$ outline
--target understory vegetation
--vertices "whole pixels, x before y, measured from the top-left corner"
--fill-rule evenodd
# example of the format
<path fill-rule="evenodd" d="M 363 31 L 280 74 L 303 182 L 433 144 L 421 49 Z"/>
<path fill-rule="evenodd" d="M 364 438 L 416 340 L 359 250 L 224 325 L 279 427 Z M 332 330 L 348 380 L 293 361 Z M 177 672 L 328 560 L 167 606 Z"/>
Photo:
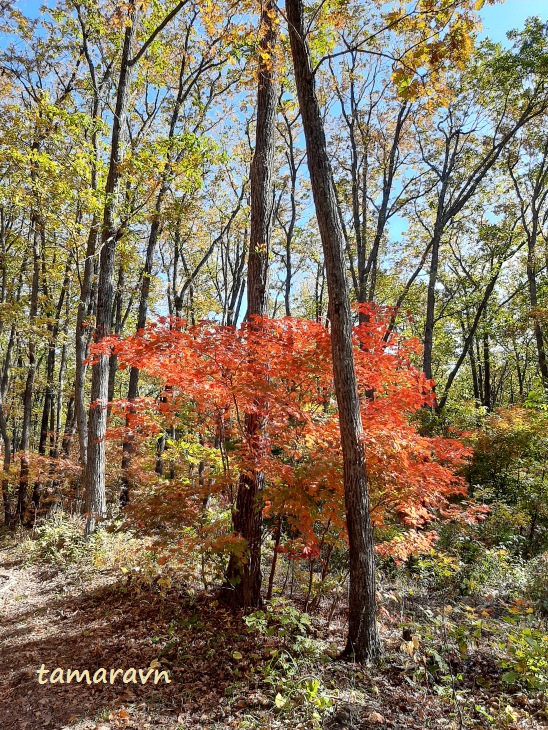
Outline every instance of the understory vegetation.
<path fill-rule="evenodd" d="M 33 534 L 19 533 L 12 555 L 28 569 L 38 567 L 82 588 L 101 586 L 105 618 L 117 607 L 146 616 L 139 639 L 162 667 L 168 668 L 184 700 L 170 727 L 239 728 L 321 728 L 427 726 L 501 728 L 541 727 L 545 724 L 548 681 L 547 587 L 548 555 L 524 556 L 522 542 L 508 540 L 507 524 L 496 510 L 481 525 L 443 527 L 435 549 L 397 564 L 389 557 L 378 561 L 378 602 L 384 653 L 376 668 L 335 661 L 345 641 L 346 570 L 344 552 L 332 554 L 330 573 L 324 573 L 320 556 L 305 561 L 279 554 L 271 596 L 260 609 L 235 616 L 219 598 L 221 569 L 196 557 L 164 553 L 155 537 L 142 537 L 141 530 L 129 529 L 117 517 L 87 540 L 83 536 L 83 518 L 58 511 L 34 529 Z M 116 702 L 103 717 L 115 728 L 131 722 L 152 723 L 169 699 L 144 704 L 135 698 Z M 190 666 L 197 661 L 208 679 L 203 688 Z M 218 693 L 214 709 L 206 689 Z M 268 576 L 272 563 L 265 559 L 262 571 Z"/>

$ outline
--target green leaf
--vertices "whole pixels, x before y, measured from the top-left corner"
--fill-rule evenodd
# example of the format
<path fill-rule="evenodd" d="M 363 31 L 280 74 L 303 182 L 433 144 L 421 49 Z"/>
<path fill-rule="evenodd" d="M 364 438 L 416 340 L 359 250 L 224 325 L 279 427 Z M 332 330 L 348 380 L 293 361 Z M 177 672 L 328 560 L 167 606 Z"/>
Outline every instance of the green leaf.
<path fill-rule="evenodd" d="M 508 671 L 503 674 L 501 678 L 504 683 L 509 684 L 513 684 L 520 677 L 517 673 L 512 671 Z"/>

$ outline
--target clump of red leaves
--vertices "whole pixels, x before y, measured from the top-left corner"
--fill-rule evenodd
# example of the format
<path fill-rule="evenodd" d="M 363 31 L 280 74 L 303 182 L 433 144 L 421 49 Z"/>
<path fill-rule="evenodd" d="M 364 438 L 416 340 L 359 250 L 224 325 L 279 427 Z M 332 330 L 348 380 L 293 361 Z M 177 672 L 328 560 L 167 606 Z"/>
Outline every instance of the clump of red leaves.
<path fill-rule="evenodd" d="M 202 447 L 200 479 L 182 479 L 178 491 L 164 483 L 159 490 L 186 503 L 185 521 L 194 519 L 197 530 L 210 530 L 209 542 L 219 545 L 232 538 L 206 526 L 203 517 L 204 500 L 215 499 L 221 508 L 231 507 L 239 472 L 262 470 L 266 478 L 265 517 L 284 517 L 292 528 L 295 540 L 286 548 L 306 558 L 318 553 L 320 542 L 328 531 L 337 538 L 345 538 L 344 498 L 338 417 L 333 383 L 329 331 L 319 323 L 291 318 L 253 320 L 236 329 L 202 321 L 195 325 L 164 318 L 125 340 L 104 339 L 100 347 L 115 351 L 120 362 L 136 367 L 161 380 L 166 390 L 156 406 L 164 421 L 184 423 L 184 428 Z M 412 552 L 429 548 L 436 535 L 425 529 L 432 520 L 472 518 L 475 510 L 461 503 L 466 493 L 464 478 L 456 475 L 469 453 L 459 440 L 420 436 L 411 416 L 433 402 L 433 384 L 411 363 L 420 346 L 416 340 L 402 340 L 387 327 L 391 312 L 372 306 L 365 307 L 366 322 L 355 328 L 355 361 L 360 394 L 373 520 L 380 535 L 393 535 L 377 546 L 378 552 L 402 559 Z M 250 439 L 244 424 L 244 413 L 259 415 L 263 428 Z"/>

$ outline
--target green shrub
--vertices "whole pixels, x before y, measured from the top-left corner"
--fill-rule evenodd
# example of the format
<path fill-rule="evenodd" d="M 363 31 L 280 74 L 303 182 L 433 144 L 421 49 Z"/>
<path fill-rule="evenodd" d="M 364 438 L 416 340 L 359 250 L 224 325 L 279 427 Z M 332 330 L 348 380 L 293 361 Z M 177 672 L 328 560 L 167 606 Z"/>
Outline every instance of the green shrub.
<path fill-rule="evenodd" d="M 478 555 L 476 561 L 466 568 L 462 576 L 462 588 L 465 593 L 473 595 L 487 591 L 491 593 L 506 595 L 512 595 L 517 592 L 523 592 L 525 585 L 525 562 L 518 557 L 513 557 L 505 548 L 491 548 Z"/>
<path fill-rule="evenodd" d="M 407 562 L 406 568 L 408 572 L 418 580 L 420 584 L 434 590 L 445 590 L 454 587 L 458 580 L 458 576 L 461 569 L 461 563 L 458 557 L 452 556 L 446 553 L 432 550 L 428 555 L 412 556 Z"/>
<path fill-rule="evenodd" d="M 311 627 L 310 617 L 307 613 L 302 613 L 292 606 L 286 599 L 279 597 L 273 599 L 265 605 L 265 610 L 256 611 L 243 618 L 249 628 L 267 636 L 277 636 L 284 639 L 284 643 L 307 635 Z"/>
<path fill-rule="evenodd" d="M 51 515 L 35 528 L 33 535 L 24 540 L 21 544 L 21 550 L 29 562 L 43 562 L 61 567 L 85 559 L 90 547 L 84 537 L 84 523 L 82 518 L 68 515 L 60 511 Z"/>
<path fill-rule="evenodd" d="M 505 647 L 507 655 L 500 663 L 502 668 L 506 670 L 502 676 L 502 682 L 511 685 L 521 685 L 528 689 L 548 691 L 548 635 L 531 628 L 527 628 L 508 636 L 508 641 Z"/>
<path fill-rule="evenodd" d="M 526 569 L 526 590 L 528 595 L 536 604 L 541 613 L 548 616 L 548 551 L 528 562 Z"/>

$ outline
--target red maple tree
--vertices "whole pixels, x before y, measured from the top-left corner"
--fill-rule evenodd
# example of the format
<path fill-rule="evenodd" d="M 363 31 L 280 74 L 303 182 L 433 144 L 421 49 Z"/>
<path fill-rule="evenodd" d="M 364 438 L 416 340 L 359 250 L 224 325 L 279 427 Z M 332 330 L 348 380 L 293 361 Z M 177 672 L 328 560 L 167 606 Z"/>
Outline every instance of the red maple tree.
<path fill-rule="evenodd" d="M 265 475 L 264 518 L 284 519 L 288 527 L 282 549 L 296 556 L 314 557 L 327 537 L 331 542 L 345 540 L 344 496 L 338 418 L 333 388 L 329 332 L 319 323 L 291 318 L 278 319 L 256 318 L 237 329 L 203 321 L 193 326 L 164 317 L 128 339 L 103 341 L 99 347 L 113 349 L 121 363 L 139 368 L 164 384 L 163 397 L 154 403 L 146 399 L 133 409 L 131 429 L 151 434 L 151 409 L 158 423 L 177 425 L 179 438 L 170 442 L 170 458 L 176 465 L 175 480 L 166 480 L 141 470 L 149 452 L 134 464 L 147 486 L 137 503 L 141 515 L 172 512 L 174 522 L 192 532 L 205 550 L 234 550 L 237 541 L 231 531 L 229 517 L 239 473 L 259 470 Z M 457 473 L 470 452 L 459 439 L 422 436 L 412 416 L 433 402 L 433 384 L 411 363 L 420 346 L 416 340 L 403 340 L 388 329 L 391 311 L 367 304 L 365 322 L 355 328 L 355 360 L 361 400 L 372 517 L 377 533 L 377 551 L 399 559 L 429 548 L 437 536 L 427 525 L 441 519 L 473 519 L 480 512 L 465 501 L 466 481 Z M 243 414 L 258 413 L 264 426 L 250 441 Z M 143 411 L 149 411 L 149 420 L 143 421 Z"/>

